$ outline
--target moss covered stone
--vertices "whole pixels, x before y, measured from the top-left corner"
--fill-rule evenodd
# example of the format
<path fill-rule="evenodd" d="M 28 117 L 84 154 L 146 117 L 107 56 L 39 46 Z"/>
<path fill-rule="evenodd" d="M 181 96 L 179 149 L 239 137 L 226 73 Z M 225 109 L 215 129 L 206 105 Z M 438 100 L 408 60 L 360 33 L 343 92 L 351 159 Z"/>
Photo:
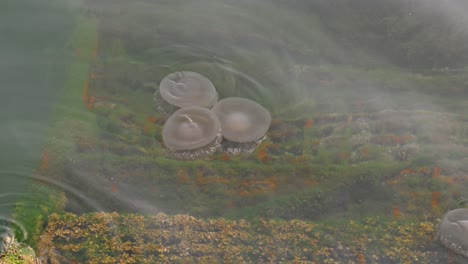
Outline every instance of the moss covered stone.
<path fill-rule="evenodd" d="M 15 242 L 9 246 L 7 250 L 0 255 L 0 264 L 38 264 L 42 263 L 36 256 L 35 252 L 32 248 L 25 244 Z"/>
<path fill-rule="evenodd" d="M 359 221 L 327 222 L 313 222 L 297 220 L 252 220 L 201 219 L 186 215 L 169 216 L 161 213 L 153 216 L 144 216 L 132 214 L 123 215 L 115 213 L 93 213 L 78 216 L 73 214 L 51 215 L 48 226 L 42 237 L 39 249 L 47 263 L 61 263 L 65 260 L 78 263 L 306 263 L 446 263 L 451 257 L 442 245 L 438 244 L 434 237 L 436 226 L 430 222 L 406 222 L 390 221 L 376 217 L 370 217 Z M 363 258 L 366 262 L 358 262 Z"/>

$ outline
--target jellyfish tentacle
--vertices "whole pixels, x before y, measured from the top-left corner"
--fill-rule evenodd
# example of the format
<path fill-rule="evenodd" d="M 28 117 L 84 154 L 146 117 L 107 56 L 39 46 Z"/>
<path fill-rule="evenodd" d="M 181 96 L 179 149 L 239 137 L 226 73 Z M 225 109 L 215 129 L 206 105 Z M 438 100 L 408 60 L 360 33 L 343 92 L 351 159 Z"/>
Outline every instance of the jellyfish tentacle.
<path fill-rule="evenodd" d="M 190 123 L 196 123 L 186 114 L 182 114 L 179 116 L 182 116 L 186 118 Z"/>

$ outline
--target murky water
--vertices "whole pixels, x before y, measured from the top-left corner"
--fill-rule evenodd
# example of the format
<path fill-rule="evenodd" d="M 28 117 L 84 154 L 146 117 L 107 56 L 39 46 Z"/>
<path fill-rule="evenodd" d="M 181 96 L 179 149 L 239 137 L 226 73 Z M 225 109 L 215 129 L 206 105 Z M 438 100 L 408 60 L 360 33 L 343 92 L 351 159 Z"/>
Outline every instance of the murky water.
<path fill-rule="evenodd" d="M 464 63 L 443 67 L 445 50 L 422 66 L 416 63 L 417 49 L 407 49 L 408 57 L 395 55 L 390 47 L 375 48 L 379 35 L 362 25 L 354 35 L 347 33 L 345 15 L 333 10 L 333 5 L 308 2 L 204 0 L 196 1 L 104 0 L 37 3 L 24 0 L 1 2 L 0 30 L 5 33 L 0 44 L 2 86 L 1 137 L 0 217 L 6 235 L 15 230 L 20 241 L 38 232 L 30 227 L 53 212 L 71 212 L 79 214 L 93 212 L 190 214 L 201 219 L 212 217 L 234 219 L 299 219 L 308 221 L 357 220 L 365 216 L 384 219 L 436 222 L 446 210 L 459 206 L 467 194 L 468 119 L 468 82 Z M 177 160 L 167 152 L 161 140 L 161 130 L 168 115 L 159 113 L 152 97 L 163 77 L 175 71 L 193 71 L 201 73 L 213 82 L 221 99 L 233 96 L 247 98 L 261 104 L 270 111 L 273 121 L 265 140 L 239 156 L 217 153 L 200 160 Z M 466 32 L 461 23 L 465 19 L 452 9 L 420 7 L 416 5 L 399 13 L 410 24 L 415 22 L 410 12 L 435 13 L 457 32 Z M 399 28 L 395 20 L 388 32 Z M 453 50 L 460 51 L 455 38 Z"/>
<path fill-rule="evenodd" d="M 0 115 L 0 144 L 1 148 L 0 159 L 0 193 L 1 197 L 0 216 L 3 224 L 21 234 L 17 238 L 24 239 L 27 233 L 19 227 L 23 224 L 16 223 L 12 216 L 16 203 L 34 196 L 29 190 L 34 174 L 38 167 L 50 122 L 51 114 L 58 97 L 62 90 L 70 56 L 66 48 L 66 43 L 73 27 L 73 22 L 65 5 L 59 1 L 38 2 L 34 1 L 7 1 L 0 2 L 0 30 L 2 37 L 0 43 L 0 56 L 3 60 L 0 64 L 0 78 L 2 82 L 0 93 L 1 108 Z M 35 197 L 39 205 L 41 198 Z M 31 202 L 28 206 L 34 206 Z"/>

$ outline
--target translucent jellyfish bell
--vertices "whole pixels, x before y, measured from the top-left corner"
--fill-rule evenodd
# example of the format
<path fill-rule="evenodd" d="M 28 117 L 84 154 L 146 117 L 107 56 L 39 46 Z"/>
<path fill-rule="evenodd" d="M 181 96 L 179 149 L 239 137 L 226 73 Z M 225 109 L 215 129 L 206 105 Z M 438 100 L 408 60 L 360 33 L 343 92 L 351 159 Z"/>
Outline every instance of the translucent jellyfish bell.
<path fill-rule="evenodd" d="M 464 208 L 461 208 L 450 211 L 446 213 L 438 227 L 438 237 L 443 245 L 453 250 L 453 251 L 466 257 L 468 257 L 468 209 Z"/>
<path fill-rule="evenodd" d="M 191 106 L 182 108 L 174 112 L 167 120 L 163 127 L 162 138 L 164 143 L 174 157 L 181 159 L 196 159 L 204 157 L 213 153 L 220 148 L 220 144 L 222 140 L 221 133 L 220 134 L 221 126 L 219 120 L 212 111 L 206 108 L 198 106 Z"/>
<path fill-rule="evenodd" d="M 271 116 L 268 110 L 259 104 L 253 101 L 247 99 L 235 97 L 231 97 L 219 101 L 212 109 L 221 122 L 222 135 L 226 140 L 223 141 L 222 146 L 224 151 L 229 154 L 234 155 L 242 153 L 252 153 L 258 145 L 265 139 L 265 135 L 269 128 L 271 123 Z"/>
<path fill-rule="evenodd" d="M 211 107 L 218 101 L 218 94 L 212 82 L 207 78 L 199 73 L 187 71 L 182 71 L 169 74 L 160 82 L 159 90 L 155 92 L 155 100 L 158 106 L 158 109 L 165 114 L 173 110 L 174 106 L 179 108 L 191 106 L 198 106 Z"/>

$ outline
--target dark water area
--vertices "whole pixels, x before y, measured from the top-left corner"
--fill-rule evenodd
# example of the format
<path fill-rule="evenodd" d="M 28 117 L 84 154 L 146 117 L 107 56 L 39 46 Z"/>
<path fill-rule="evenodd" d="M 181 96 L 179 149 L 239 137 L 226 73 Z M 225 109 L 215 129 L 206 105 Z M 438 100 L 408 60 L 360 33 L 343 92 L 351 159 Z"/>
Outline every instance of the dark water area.
<path fill-rule="evenodd" d="M 6 0 L 0 2 L 0 32 L 1 36 L 0 45 L 0 78 L 1 82 L 0 95 L 0 150 L 0 218 L 5 219 L 10 219 L 16 202 L 27 197 L 34 197 L 27 190 L 32 181 L 34 171 L 38 169 L 50 121 L 50 116 L 59 95 L 63 89 L 66 71 L 69 64 L 70 53 L 66 48 L 66 42 L 73 28 L 74 22 L 68 7 L 63 1 L 50 1 Z"/>

